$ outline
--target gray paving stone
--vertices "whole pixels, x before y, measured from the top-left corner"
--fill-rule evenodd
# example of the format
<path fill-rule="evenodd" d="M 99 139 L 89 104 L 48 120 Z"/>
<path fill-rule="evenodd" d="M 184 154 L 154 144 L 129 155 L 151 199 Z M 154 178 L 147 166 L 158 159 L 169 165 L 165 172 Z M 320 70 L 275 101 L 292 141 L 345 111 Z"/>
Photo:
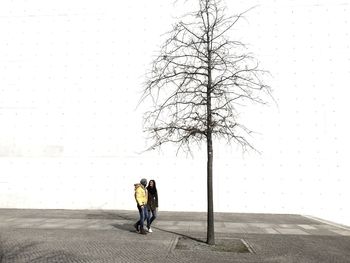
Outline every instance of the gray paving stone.
<path fill-rule="evenodd" d="M 333 230 L 329 230 L 343 236 L 350 236 L 350 232 L 349 230 L 335 229 L 331 229 Z"/>
<path fill-rule="evenodd" d="M 298 226 L 304 229 L 311 230 L 315 230 L 316 228 L 316 227 L 312 225 L 300 224 Z"/>
<path fill-rule="evenodd" d="M 31 228 L 51 228 L 55 229 L 58 228 L 62 228 L 66 225 L 62 223 L 61 224 L 53 223 L 42 223 L 44 224 L 36 225 L 31 225 L 30 229 Z"/>
<path fill-rule="evenodd" d="M 234 228 L 227 228 L 222 232 L 225 233 L 247 233 L 247 229 L 236 227 Z"/>
<path fill-rule="evenodd" d="M 322 229 L 309 229 L 304 231 L 310 234 L 310 235 L 325 236 L 338 236 L 341 234 L 331 231 L 332 230 Z"/>
<path fill-rule="evenodd" d="M 231 228 L 243 228 L 248 226 L 247 224 L 243 223 L 238 223 L 228 222 L 224 222 L 225 227 L 229 228 L 233 227 Z"/>
<path fill-rule="evenodd" d="M 282 234 L 295 235 L 308 235 L 310 234 L 306 232 L 296 228 L 276 228 L 275 230 Z"/>
<path fill-rule="evenodd" d="M 250 223 L 247 225 L 261 228 L 271 228 L 273 225 L 274 224 L 260 223 Z"/>
<path fill-rule="evenodd" d="M 273 228 L 265 228 L 266 233 L 271 234 L 279 234 L 279 232 Z"/>

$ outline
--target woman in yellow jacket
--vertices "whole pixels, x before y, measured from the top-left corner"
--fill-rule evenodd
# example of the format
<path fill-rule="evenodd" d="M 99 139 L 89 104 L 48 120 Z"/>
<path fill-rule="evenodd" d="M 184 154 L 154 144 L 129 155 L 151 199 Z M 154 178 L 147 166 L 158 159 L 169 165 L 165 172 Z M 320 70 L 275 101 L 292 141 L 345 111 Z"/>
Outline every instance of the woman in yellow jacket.
<path fill-rule="evenodd" d="M 134 184 L 135 188 L 135 198 L 140 217 L 138 221 L 134 224 L 135 230 L 141 234 L 146 234 L 146 232 L 144 229 L 144 222 L 148 217 L 148 212 L 147 205 L 148 195 L 146 187 L 147 183 L 147 180 L 143 178 L 138 184 Z"/>

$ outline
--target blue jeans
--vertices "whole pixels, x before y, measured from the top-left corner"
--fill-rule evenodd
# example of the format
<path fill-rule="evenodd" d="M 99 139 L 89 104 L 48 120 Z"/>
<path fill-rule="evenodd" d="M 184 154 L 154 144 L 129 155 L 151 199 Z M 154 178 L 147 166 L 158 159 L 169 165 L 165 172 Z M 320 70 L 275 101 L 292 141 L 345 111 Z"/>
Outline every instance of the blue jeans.
<path fill-rule="evenodd" d="M 149 228 L 154 220 L 156 219 L 157 215 L 157 208 L 153 209 L 150 209 L 148 212 L 147 223 L 147 227 Z M 152 213 L 152 218 L 151 216 Z"/>
<path fill-rule="evenodd" d="M 142 206 L 142 207 L 138 205 L 137 207 L 139 211 L 139 215 L 140 217 L 138 221 L 136 223 L 137 226 L 140 226 L 140 231 L 144 226 L 144 221 L 148 219 L 148 210 L 146 206 Z"/>

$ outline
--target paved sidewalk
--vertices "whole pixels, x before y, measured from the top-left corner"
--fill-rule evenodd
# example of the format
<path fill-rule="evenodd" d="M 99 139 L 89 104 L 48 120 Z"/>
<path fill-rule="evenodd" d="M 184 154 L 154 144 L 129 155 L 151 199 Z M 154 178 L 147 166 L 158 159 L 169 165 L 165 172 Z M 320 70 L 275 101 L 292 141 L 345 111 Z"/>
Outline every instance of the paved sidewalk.
<path fill-rule="evenodd" d="M 179 250 L 175 248 L 178 238 L 184 236 L 200 239 L 204 239 L 206 235 L 206 213 L 160 212 L 153 228 L 154 232 L 144 236 L 137 234 L 132 227 L 138 216 L 137 211 L 120 211 L 72 210 L 44 210 L 0 209 L 0 262 L 350 262 L 350 228 L 299 215 L 251 214 L 217 213 L 215 217 L 216 239 L 242 239 L 251 249 L 252 253 L 241 253 L 194 251 Z"/>

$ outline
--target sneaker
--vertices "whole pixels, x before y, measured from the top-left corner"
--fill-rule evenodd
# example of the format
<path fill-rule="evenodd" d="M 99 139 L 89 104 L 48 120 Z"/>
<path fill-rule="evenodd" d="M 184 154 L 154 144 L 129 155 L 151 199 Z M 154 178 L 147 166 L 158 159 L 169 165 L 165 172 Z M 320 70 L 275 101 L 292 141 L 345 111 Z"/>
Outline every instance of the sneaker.
<path fill-rule="evenodd" d="M 138 226 L 136 222 L 134 225 L 134 226 L 136 230 L 136 232 L 139 232 L 139 224 Z"/>
<path fill-rule="evenodd" d="M 148 232 L 151 233 L 153 232 L 151 228 L 148 228 Z"/>

